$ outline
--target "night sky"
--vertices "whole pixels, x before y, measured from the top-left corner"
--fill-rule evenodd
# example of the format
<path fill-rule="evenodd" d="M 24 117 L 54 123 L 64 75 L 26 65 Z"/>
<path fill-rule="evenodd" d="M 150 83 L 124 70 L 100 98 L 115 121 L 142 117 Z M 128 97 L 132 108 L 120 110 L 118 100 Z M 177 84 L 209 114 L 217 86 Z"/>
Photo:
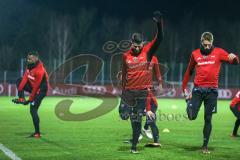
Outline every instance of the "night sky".
<path fill-rule="evenodd" d="M 158 10 L 163 13 L 165 22 L 165 38 L 163 43 L 160 47 L 162 54 L 167 54 L 160 60 L 167 61 L 177 60 L 180 61 L 187 61 L 183 56 L 176 56 L 184 54 L 188 57 L 191 50 L 199 46 L 199 37 L 203 31 L 212 31 L 216 39 L 216 44 L 224 48 L 229 48 L 234 52 L 239 52 L 239 40 L 240 32 L 238 32 L 240 26 L 239 11 L 240 1 L 198 0 L 144 0 L 0 0 L 0 51 L 3 50 L 0 54 L 2 56 L 8 56 L 14 54 L 17 60 L 11 60 L 11 64 L 19 63 L 18 59 L 22 58 L 30 50 L 39 50 L 42 54 L 42 58 L 48 59 L 50 47 L 47 36 L 49 36 L 49 27 L 51 23 L 51 17 L 60 18 L 67 16 L 72 26 L 71 30 L 76 44 L 69 55 L 73 56 L 78 53 L 96 53 L 101 56 L 106 56 L 102 50 L 102 46 L 105 42 L 110 40 L 117 41 L 124 39 L 129 39 L 133 31 L 127 30 L 128 34 L 125 35 L 124 24 L 134 21 L 134 32 L 139 32 L 144 33 L 147 40 L 152 37 L 155 31 L 152 24 L 139 29 L 138 26 L 142 27 L 141 23 L 151 19 L 154 11 Z M 88 20 L 93 23 L 88 27 L 84 37 L 78 36 L 83 26 L 78 26 L 77 16 L 79 17 L 82 7 L 88 11 L 95 9 L 96 13 L 93 20 Z M 109 27 L 102 24 L 105 17 L 121 22 L 117 25 L 123 28 L 118 29 Z M 8 54 L 4 52 L 7 48 L 11 48 Z M 87 41 L 83 44 L 82 38 Z M 85 23 L 88 21 L 86 15 Z M 110 32 L 114 33 L 107 35 Z M 110 24 L 112 21 L 108 21 Z M 9 65 L 9 68 L 13 65 Z M 5 67 L 4 63 L 2 66 Z"/>
<path fill-rule="evenodd" d="M 196 0 L 183 0 L 118 0 L 51 0 L 1 0 L 0 3 L 0 40 L 8 38 L 14 35 L 15 30 L 21 29 L 21 24 L 25 23 L 25 22 L 29 23 L 29 19 L 34 19 L 39 8 L 42 15 L 44 15 L 46 9 L 51 10 L 58 13 L 63 15 L 65 14 L 73 16 L 78 14 L 79 8 L 83 7 L 88 8 L 96 8 L 98 17 L 100 19 L 105 15 L 115 18 L 124 20 L 130 17 L 134 18 L 136 21 L 144 19 L 151 17 L 153 12 L 157 10 L 161 11 L 164 15 L 165 19 L 173 24 L 177 24 L 181 23 L 182 18 L 190 15 L 196 20 L 204 19 L 205 21 L 209 21 L 213 23 L 218 19 L 223 19 L 229 22 L 234 22 L 239 21 L 239 11 L 240 1 L 233 1 L 229 0 L 224 2 L 225 1 L 213 0 L 204 0 L 200 1 Z"/>
<path fill-rule="evenodd" d="M 223 17 L 229 20 L 238 20 L 239 16 L 239 11 L 240 1 L 234 1 L 230 0 L 226 1 L 214 0 L 191 0 L 193 1 L 187 0 L 104 0 L 58 0 L 27 0 L 31 3 L 34 3 L 38 5 L 42 5 L 48 7 L 49 7 L 62 13 L 76 13 L 81 6 L 95 7 L 99 10 L 99 15 L 103 14 L 107 14 L 113 16 L 121 18 L 125 18 L 131 16 L 137 17 L 138 18 L 142 18 L 149 17 L 154 10 L 159 10 L 165 14 L 165 17 L 169 18 L 175 21 L 177 21 L 183 16 L 187 14 L 192 14 L 198 18 L 204 18 L 213 19 Z"/>

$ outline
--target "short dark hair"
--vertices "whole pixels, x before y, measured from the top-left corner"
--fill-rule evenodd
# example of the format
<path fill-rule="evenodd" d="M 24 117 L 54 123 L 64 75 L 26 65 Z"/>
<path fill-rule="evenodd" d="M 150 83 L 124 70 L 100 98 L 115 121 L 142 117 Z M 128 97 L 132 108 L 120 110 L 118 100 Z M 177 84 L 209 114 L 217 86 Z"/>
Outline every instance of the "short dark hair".
<path fill-rule="evenodd" d="M 28 56 L 31 55 L 36 56 L 34 57 L 39 57 L 39 55 L 38 51 L 30 51 L 29 53 L 28 51 Z"/>
<path fill-rule="evenodd" d="M 143 38 L 142 34 L 138 33 L 133 33 L 131 41 L 133 42 L 131 43 L 135 43 L 139 44 L 143 42 Z"/>

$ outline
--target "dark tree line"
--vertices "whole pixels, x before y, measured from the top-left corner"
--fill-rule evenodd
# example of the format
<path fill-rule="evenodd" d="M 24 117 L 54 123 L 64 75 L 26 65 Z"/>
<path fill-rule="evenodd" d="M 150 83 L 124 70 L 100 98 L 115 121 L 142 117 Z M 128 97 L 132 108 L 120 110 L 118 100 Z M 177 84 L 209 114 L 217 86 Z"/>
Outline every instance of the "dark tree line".
<path fill-rule="evenodd" d="M 50 70 L 55 66 L 61 64 L 67 59 L 75 55 L 82 54 L 94 54 L 102 58 L 106 61 L 109 61 L 109 54 L 104 53 L 101 48 L 106 41 L 118 41 L 129 39 L 133 32 L 142 32 L 146 40 L 151 40 L 155 33 L 155 28 L 154 24 L 150 18 L 137 19 L 131 15 L 127 18 L 123 19 L 109 14 L 100 15 L 97 8 L 83 6 L 78 9 L 77 13 L 61 13 L 50 8 L 43 6 L 30 3 L 24 3 L 24 1 L 10 0 L 8 1 L 0 1 L 1 10 L 0 11 L 0 53 L 1 59 L 0 66 L 0 70 L 6 70 L 17 71 L 16 65 L 20 65 L 20 58 L 25 57 L 26 53 L 31 50 L 38 50 L 42 59 Z M 219 17 L 213 18 L 200 18 L 192 12 L 187 12 L 180 20 L 175 21 L 165 18 L 165 38 L 163 43 L 160 47 L 157 54 L 161 62 L 173 62 L 177 63 L 181 62 L 186 63 L 192 50 L 198 47 L 201 33 L 205 31 L 211 31 L 215 36 L 215 45 L 223 47 L 228 51 L 237 53 L 240 49 L 240 21 L 233 21 L 229 19 Z"/>

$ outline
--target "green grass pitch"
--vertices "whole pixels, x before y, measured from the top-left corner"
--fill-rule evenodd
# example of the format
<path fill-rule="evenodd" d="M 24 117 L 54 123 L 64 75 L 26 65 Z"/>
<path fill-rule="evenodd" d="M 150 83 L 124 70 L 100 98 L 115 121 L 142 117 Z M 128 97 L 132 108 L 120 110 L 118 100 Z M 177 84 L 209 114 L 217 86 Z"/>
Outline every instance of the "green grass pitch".
<path fill-rule="evenodd" d="M 213 116 L 213 128 L 209 146 L 211 153 L 210 155 L 203 155 L 199 149 L 202 143 L 203 113 L 203 106 L 196 121 L 190 121 L 185 118 L 185 101 L 182 99 L 158 99 L 159 106 L 158 113 L 158 119 L 157 124 L 160 131 L 160 140 L 163 148 L 145 148 L 144 144 L 151 141 L 145 138 L 141 141 L 138 147 L 140 154 L 134 155 L 129 153 L 130 145 L 122 142 L 131 137 L 131 131 L 130 122 L 120 120 L 118 113 L 117 107 L 112 111 L 98 118 L 88 121 L 70 122 L 72 121 L 63 121 L 57 118 L 55 114 L 55 105 L 65 98 L 57 97 L 51 97 L 45 98 L 40 108 L 39 113 L 41 121 L 40 127 L 41 127 L 42 139 L 33 139 L 25 138 L 33 131 L 33 127 L 28 106 L 16 105 L 11 102 L 12 97 L 0 97 L 0 143 L 7 147 L 23 160 L 103 160 L 149 160 L 168 159 L 172 160 L 205 159 L 214 159 L 218 160 L 231 159 L 240 159 L 240 154 L 239 150 L 240 144 L 240 139 L 235 139 L 230 137 L 235 118 L 229 109 L 229 105 L 230 101 L 218 101 L 218 113 Z M 85 112 L 92 109 L 102 102 L 100 99 L 81 97 L 79 98 L 71 98 L 75 101 L 69 111 L 76 113 Z M 9 159 L 0 149 L 0 160 Z M 174 114 L 174 117 L 168 117 L 168 121 L 163 115 Z M 162 130 L 166 128 L 170 129 L 170 133 L 163 133 Z"/>

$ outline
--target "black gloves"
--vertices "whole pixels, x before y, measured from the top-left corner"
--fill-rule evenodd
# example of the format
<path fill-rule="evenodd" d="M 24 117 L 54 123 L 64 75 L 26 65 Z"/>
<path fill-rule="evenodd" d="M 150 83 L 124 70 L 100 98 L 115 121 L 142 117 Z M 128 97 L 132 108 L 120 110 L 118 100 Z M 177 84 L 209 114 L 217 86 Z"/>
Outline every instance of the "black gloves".
<path fill-rule="evenodd" d="M 26 100 L 22 98 L 16 98 L 18 99 L 13 99 L 12 102 L 16 104 L 20 104 L 27 105 L 31 102 L 28 100 Z"/>
<path fill-rule="evenodd" d="M 27 105 L 31 102 L 28 100 L 25 101 L 21 104 L 26 105 Z"/>
<path fill-rule="evenodd" d="M 160 23 L 163 15 L 160 11 L 155 11 L 153 14 L 153 19 L 156 23 Z"/>

